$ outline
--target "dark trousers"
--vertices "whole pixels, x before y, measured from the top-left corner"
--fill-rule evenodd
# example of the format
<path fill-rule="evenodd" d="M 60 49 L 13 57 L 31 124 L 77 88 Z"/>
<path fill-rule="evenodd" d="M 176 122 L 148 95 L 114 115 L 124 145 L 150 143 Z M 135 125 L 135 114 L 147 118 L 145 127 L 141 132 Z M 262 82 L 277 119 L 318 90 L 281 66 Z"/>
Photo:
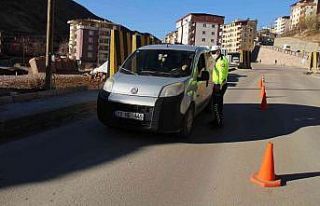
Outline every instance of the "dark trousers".
<path fill-rule="evenodd" d="M 223 114 L 224 96 L 226 91 L 228 87 L 227 84 L 224 84 L 221 90 L 217 91 L 217 90 L 214 91 L 213 96 L 213 102 L 212 100 L 213 106 L 214 118 L 217 124 L 219 125 L 223 124 Z"/>

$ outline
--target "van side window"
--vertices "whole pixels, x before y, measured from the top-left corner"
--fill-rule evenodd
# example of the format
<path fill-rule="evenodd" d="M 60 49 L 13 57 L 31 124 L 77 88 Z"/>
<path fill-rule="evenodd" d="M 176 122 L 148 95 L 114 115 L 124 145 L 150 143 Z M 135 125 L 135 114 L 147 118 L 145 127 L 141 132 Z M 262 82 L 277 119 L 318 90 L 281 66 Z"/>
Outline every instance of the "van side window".
<path fill-rule="evenodd" d="M 198 74 L 199 76 L 201 71 L 206 69 L 206 65 L 205 58 L 204 54 L 201 54 L 201 55 L 198 62 L 197 67 Z"/>

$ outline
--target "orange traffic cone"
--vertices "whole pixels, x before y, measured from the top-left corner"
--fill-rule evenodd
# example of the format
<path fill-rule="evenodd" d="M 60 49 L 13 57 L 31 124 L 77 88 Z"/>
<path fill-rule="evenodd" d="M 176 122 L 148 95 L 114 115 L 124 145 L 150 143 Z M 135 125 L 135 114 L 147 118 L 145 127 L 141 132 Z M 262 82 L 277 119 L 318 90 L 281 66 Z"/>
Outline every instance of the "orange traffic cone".
<path fill-rule="evenodd" d="M 260 95 L 261 99 L 264 95 L 265 93 L 266 95 L 266 88 L 264 84 L 261 88 L 260 93 Z"/>
<path fill-rule="evenodd" d="M 264 76 L 262 76 L 259 82 L 259 88 L 262 88 L 264 85 Z"/>
<path fill-rule="evenodd" d="M 280 179 L 276 179 L 276 176 L 274 170 L 274 165 L 273 148 L 273 144 L 269 142 L 267 146 L 265 154 L 264 159 L 259 172 L 252 175 L 251 177 L 251 181 L 263 187 L 277 187 L 281 186 L 281 181 Z"/>
<path fill-rule="evenodd" d="M 262 100 L 260 105 L 260 109 L 263 111 L 265 111 L 266 110 L 268 106 L 267 101 L 266 92 L 264 88 L 263 92 L 264 90 Z"/>

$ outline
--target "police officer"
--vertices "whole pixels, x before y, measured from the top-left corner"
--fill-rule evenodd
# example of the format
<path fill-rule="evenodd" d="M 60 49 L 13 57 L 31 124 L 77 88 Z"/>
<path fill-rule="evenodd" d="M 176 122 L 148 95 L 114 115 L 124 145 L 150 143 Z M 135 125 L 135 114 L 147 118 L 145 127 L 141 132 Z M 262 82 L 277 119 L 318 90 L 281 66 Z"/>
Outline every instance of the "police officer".
<path fill-rule="evenodd" d="M 213 108 L 214 118 L 215 125 L 219 127 L 220 128 L 222 128 L 224 124 L 223 120 L 223 108 L 224 100 L 223 102 L 224 95 L 227 89 L 227 81 L 229 70 L 229 64 L 228 60 L 221 52 L 221 50 L 219 46 L 213 46 L 211 49 L 211 54 L 216 61 L 214 68 L 213 67 L 212 81 L 214 85 L 213 98 L 212 104 Z"/>

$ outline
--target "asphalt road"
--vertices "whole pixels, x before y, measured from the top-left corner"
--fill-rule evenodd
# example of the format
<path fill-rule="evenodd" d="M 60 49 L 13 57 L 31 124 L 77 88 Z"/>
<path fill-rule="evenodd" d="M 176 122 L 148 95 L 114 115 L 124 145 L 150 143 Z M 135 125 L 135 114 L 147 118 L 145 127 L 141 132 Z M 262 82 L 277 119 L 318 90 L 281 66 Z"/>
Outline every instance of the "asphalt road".
<path fill-rule="evenodd" d="M 23 139 L 0 146 L 0 205 L 176 205 L 320 205 L 320 82 L 318 78 L 303 74 L 304 70 L 289 68 L 273 68 L 269 66 L 259 66 L 254 70 L 235 70 L 230 76 L 231 86 L 227 92 L 225 109 L 226 125 L 223 130 L 215 130 L 210 127 L 210 117 L 204 113 L 198 117 L 191 140 L 185 140 L 167 136 L 108 129 L 99 123 L 95 116 L 54 129 L 30 136 Z M 284 187 L 268 189 L 258 187 L 249 181 L 250 175 L 258 170 L 268 140 L 274 143 L 276 170 L 284 182 Z M 269 108 L 266 112 L 259 111 L 259 99 L 258 80 L 263 73 L 266 79 Z"/>

